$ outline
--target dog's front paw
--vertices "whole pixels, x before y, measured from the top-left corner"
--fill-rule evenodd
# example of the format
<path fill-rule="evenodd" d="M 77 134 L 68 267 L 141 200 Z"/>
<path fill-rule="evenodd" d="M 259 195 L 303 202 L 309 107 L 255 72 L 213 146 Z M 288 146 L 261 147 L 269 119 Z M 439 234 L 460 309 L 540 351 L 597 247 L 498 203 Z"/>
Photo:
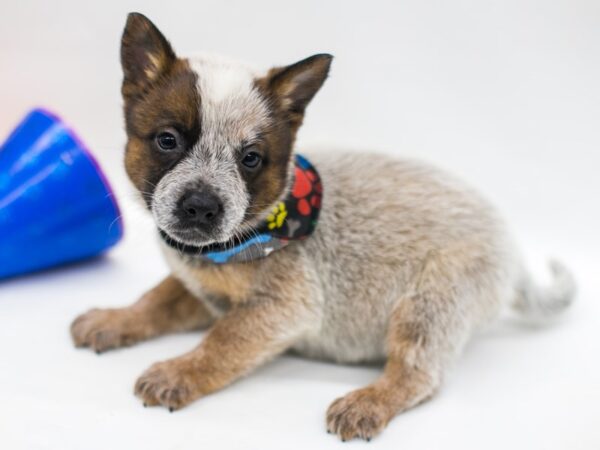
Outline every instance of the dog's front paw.
<path fill-rule="evenodd" d="M 131 345 L 138 341 L 142 338 L 137 327 L 133 326 L 134 321 L 130 312 L 126 309 L 93 309 L 76 318 L 72 323 L 70 328 L 73 341 L 76 347 L 90 347 L 98 353 L 111 349 Z"/>
<path fill-rule="evenodd" d="M 171 411 L 182 408 L 200 396 L 198 389 L 197 379 L 198 375 L 193 369 L 186 359 L 178 358 L 162 362 L 156 363 L 143 373 L 137 381 L 135 385 L 135 395 L 142 399 L 144 406 L 154 406 L 161 405 L 167 408 Z"/>
<path fill-rule="evenodd" d="M 326 423 L 328 432 L 334 433 L 343 441 L 355 438 L 361 438 L 369 441 L 383 430 L 391 418 L 390 412 L 387 406 L 382 392 L 371 387 L 357 390 L 350 393 L 345 396 L 334 401 L 328 409 L 326 417 Z"/>

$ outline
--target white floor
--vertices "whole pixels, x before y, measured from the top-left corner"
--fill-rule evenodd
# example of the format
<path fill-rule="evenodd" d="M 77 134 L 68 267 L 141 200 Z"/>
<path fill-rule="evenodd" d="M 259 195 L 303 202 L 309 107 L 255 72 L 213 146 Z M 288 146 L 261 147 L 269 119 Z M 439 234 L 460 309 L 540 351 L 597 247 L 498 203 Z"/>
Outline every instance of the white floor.
<path fill-rule="evenodd" d="M 8 449 L 78 449 L 135 448 L 156 449 L 215 448 L 230 449 L 333 448 L 337 446 L 363 446 L 364 442 L 341 443 L 324 431 L 324 413 L 331 400 L 376 378 L 377 368 L 339 366 L 285 356 L 222 392 L 203 399 L 174 414 L 158 408 L 144 409 L 132 393 L 133 381 L 150 363 L 185 352 L 200 340 L 198 333 L 164 338 L 98 356 L 90 351 L 73 349 L 68 332 L 69 322 L 79 313 L 91 307 L 121 305 L 130 302 L 167 272 L 154 241 L 152 225 L 134 202 L 115 154 L 102 160 L 113 178 L 128 224 L 127 238 L 104 258 L 70 267 L 0 283 L 0 388 L 2 403 L 0 410 L 0 447 Z M 544 329 L 528 329 L 507 321 L 497 323 L 472 341 L 436 399 L 395 419 L 385 432 L 368 445 L 377 448 L 430 449 L 600 449 L 600 287 L 597 262 L 591 250 L 598 250 L 598 239 L 593 241 L 598 209 L 579 233 L 570 234 L 570 217 L 560 214 L 560 204 L 555 210 L 540 209 L 540 220 L 552 217 L 543 228 L 525 223 L 517 229 L 537 272 L 543 273 L 543 256 L 561 255 L 576 272 L 581 288 L 577 303 L 561 322 Z M 504 177 L 505 168 L 486 172 L 490 187 Z M 519 204 L 508 188 L 500 194 L 503 205 Z M 519 224 L 526 215 L 513 208 L 513 220 Z M 599 192 L 598 181 L 593 181 L 592 192 Z M 545 170 L 545 176 L 553 178 L 553 169 Z M 455 163 L 467 162 L 466 154 Z"/>

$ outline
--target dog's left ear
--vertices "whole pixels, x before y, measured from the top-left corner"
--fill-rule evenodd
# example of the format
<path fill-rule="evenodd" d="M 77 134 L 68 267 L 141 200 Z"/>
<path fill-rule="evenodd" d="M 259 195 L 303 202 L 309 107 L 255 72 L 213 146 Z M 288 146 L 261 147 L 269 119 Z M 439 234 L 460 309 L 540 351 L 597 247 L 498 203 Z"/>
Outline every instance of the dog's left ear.
<path fill-rule="evenodd" d="M 121 45 L 121 62 L 124 75 L 122 91 L 124 97 L 136 96 L 142 93 L 170 69 L 176 60 L 176 56 L 168 41 L 153 23 L 146 17 L 139 13 L 130 13 L 127 18 L 127 22 L 123 33 Z"/>
<path fill-rule="evenodd" d="M 333 56 L 328 54 L 317 54 L 286 67 L 271 69 L 265 80 L 269 94 L 288 115 L 292 125 L 300 125 L 306 107 L 321 87 L 328 75 Z"/>

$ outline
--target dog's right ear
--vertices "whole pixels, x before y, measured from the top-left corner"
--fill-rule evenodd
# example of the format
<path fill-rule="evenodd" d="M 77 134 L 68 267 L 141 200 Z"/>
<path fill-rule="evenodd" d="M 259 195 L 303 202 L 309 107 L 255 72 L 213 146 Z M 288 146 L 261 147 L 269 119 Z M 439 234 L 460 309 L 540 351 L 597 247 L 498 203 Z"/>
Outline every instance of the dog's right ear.
<path fill-rule="evenodd" d="M 139 13 L 129 13 L 121 41 L 121 63 L 124 74 L 122 93 L 125 98 L 139 95 L 148 89 L 150 85 L 167 72 L 176 60 L 176 56 L 167 40 L 153 23 L 146 17 Z"/>

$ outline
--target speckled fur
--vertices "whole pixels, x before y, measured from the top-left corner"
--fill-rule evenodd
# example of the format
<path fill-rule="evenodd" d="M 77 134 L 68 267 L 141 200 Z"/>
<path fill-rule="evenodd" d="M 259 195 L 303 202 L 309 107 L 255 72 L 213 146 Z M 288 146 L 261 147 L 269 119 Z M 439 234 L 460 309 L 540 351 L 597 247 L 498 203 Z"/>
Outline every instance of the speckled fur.
<path fill-rule="evenodd" d="M 357 437 L 369 440 L 382 430 L 395 415 L 431 397 L 439 387 L 445 373 L 475 329 L 494 318 L 509 304 L 528 317 L 554 316 L 568 306 L 574 295 L 574 282 L 568 271 L 556 262 L 553 266 L 554 284 L 541 290 L 531 281 L 501 219 L 484 199 L 449 175 L 421 163 L 369 153 L 305 153 L 319 172 L 325 189 L 318 228 L 310 238 L 293 243 L 263 259 L 220 266 L 203 263 L 161 243 L 173 275 L 131 307 L 114 310 L 91 310 L 72 323 L 74 343 L 103 351 L 171 331 L 212 326 L 198 347 L 179 357 L 152 365 L 137 381 L 134 392 L 148 405 L 161 405 L 173 410 L 223 387 L 287 350 L 312 358 L 351 363 L 380 361 L 386 364 L 380 379 L 335 401 L 326 413 L 326 428 L 344 440 Z M 229 83 L 217 83 L 207 71 L 214 66 L 203 60 L 189 62 L 198 72 L 200 98 L 220 100 L 202 107 L 203 127 L 209 127 L 190 156 L 163 177 L 149 203 L 159 224 L 167 225 L 178 187 L 195 170 L 227 193 L 235 220 L 228 223 L 239 223 L 250 200 L 236 176 L 234 165 L 208 164 L 216 147 L 226 153 L 234 130 L 238 141 L 266 122 L 280 123 L 292 138 L 302 120 L 305 104 L 298 108 L 298 96 L 308 103 L 326 77 L 330 59 L 322 54 L 286 69 L 272 70 L 251 89 L 237 77 L 228 61 Z M 236 126 L 219 129 L 210 126 L 232 118 L 228 104 L 236 104 Z M 130 18 L 134 31 L 155 29 L 140 15 Z M 144 173 L 144 160 L 136 158 L 128 173 Z M 288 179 L 272 184 L 281 186 L 280 198 L 290 186 L 289 170 L 282 169 Z M 159 66 L 150 58 L 151 70 Z M 153 42 L 167 42 L 155 35 Z M 244 123 L 253 125 L 245 132 Z M 237 230 L 223 229 L 229 235 Z"/>

